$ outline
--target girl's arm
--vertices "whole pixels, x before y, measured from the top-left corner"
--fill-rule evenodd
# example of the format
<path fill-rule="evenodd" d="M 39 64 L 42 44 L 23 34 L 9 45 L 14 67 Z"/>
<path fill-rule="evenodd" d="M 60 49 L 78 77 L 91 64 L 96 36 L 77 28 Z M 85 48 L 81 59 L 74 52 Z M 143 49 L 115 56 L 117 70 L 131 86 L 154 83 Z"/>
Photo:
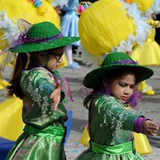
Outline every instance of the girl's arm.
<path fill-rule="evenodd" d="M 147 22 L 148 24 L 155 28 L 159 28 L 160 26 L 160 21 L 152 19 L 149 19 Z"/>
<path fill-rule="evenodd" d="M 52 101 L 52 105 L 54 106 L 54 111 L 58 110 L 57 109 L 57 107 L 60 101 L 61 95 L 61 91 L 60 84 L 61 84 L 60 80 L 58 80 L 56 85 L 54 91 L 52 92 L 50 97 Z"/>
<path fill-rule="evenodd" d="M 149 119 L 144 118 L 142 117 L 138 117 L 134 122 L 134 128 L 135 132 L 141 133 L 152 136 L 156 136 L 155 135 L 158 130 L 159 126 Z"/>
<path fill-rule="evenodd" d="M 107 121 L 110 125 L 112 130 L 113 129 L 117 130 L 120 129 L 129 130 L 148 135 L 154 136 L 155 134 L 158 130 L 159 126 L 153 122 L 149 119 L 144 118 L 144 116 L 139 114 L 135 111 L 133 109 L 131 110 L 126 110 L 123 105 L 114 98 L 115 97 L 110 96 L 106 96 L 102 98 L 103 104 L 101 108 L 101 113 L 104 118 L 106 118 L 106 123 Z M 99 106 L 101 105 L 99 104 L 98 104 Z"/>
<path fill-rule="evenodd" d="M 143 124 L 143 130 L 144 134 L 152 136 L 155 136 L 157 131 L 158 131 L 159 127 L 157 124 L 152 121 L 148 120 L 146 120 Z"/>

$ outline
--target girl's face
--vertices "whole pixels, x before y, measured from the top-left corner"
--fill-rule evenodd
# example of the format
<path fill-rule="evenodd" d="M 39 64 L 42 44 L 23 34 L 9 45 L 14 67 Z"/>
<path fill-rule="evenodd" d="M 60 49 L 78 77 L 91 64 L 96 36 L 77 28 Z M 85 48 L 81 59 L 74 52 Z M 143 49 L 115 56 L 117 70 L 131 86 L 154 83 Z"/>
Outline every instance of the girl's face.
<path fill-rule="evenodd" d="M 112 82 L 110 86 L 111 88 L 112 95 L 118 99 L 123 103 L 124 103 L 130 98 L 133 93 L 133 88 L 134 90 L 136 80 L 134 75 L 132 74 L 128 74 L 126 75 L 125 75 L 122 77 Z"/>
<path fill-rule="evenodd" d="M 59 16 L 61 16 L 62 13 L 61 8 L 60 6 L 57 6 L 54 8 Z"/>
<path fill-rule="evenodd" d="M 54 49 L 54 51 L 51 51 L 49 52 L 49 56 L 47 64 L 47 69 L 52 72 L 55 71 L 55 68 L 56 70 L 60 62 L 61 63 L 63 61 L 62 58 L 62 56 L 64 52 L 64 48 L 63 47 L 61 48 Z M 50 53 L 51 52 L 53 53 Z"/>

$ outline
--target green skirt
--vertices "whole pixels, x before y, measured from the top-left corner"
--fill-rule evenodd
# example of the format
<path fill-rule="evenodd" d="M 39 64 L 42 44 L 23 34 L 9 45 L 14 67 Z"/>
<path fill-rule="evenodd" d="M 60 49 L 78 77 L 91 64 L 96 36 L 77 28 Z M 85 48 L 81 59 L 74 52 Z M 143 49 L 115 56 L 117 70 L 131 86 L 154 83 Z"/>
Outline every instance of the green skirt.
<path fill-rule="evenodd" d="M 24 132 L 18 139 L 15 144 L 7 155 L 6 160 L 31 160 L 66 160 L 65 152 L 64 150 L 63 141 L 65 134 L 65 129 L 61 127 L 50 126 L 40 131 L 39 129 L 36 130 L 30 126 L 28 126 L 24 128 Z"/>

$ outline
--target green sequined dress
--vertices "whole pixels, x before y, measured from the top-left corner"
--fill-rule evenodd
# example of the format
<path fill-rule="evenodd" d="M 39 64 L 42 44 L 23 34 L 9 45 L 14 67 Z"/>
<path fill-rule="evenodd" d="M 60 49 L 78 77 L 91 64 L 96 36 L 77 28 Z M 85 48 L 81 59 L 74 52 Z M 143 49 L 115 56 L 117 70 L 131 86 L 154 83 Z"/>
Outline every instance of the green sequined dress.
<path fill-rule="evenodd" d="M 64 121 L 67 117 L 66 115 L 66 111 L 63 105 L 63 99 L 58 106 L 58 110 L 54 112 L 54 108 L 52 105 L 52 101 L 50 98 L 50 96 L 55 87 L 53 75 L 44 68 L 39 67 L 28 71 L 24 71 L 22 75 L 21 82 L 21 86 L 24 94 L 23 103 L 24 104 L 23 108 L 22 117 L 25 124 L 24 132 L 22 134 L 18 139 L 15 144 L 10 151 L 5 160 L 13 160 L 11 159 L 20 160 L 66 160 L 63 143 L 65 135 L 65 130 Z"/>
<path fill-rule="evenodd" d="M 135 150 L 133 144 L 133 136 L 132 131 L 134 131 L 133 125 L 136 118 L 143 115 L 138 114 L 135 110 L 127 110 L 123 104 L 118 100 L 111 96 L 101 95 L 97 95 L 99 96 L 93 96 L 90 102 L 89 115 L 89 125 L 88 130 L 89 128 L 90 142 L 89 141 L 90 146 L 89 149 L 88 149 L 79 155 L 76 159 L 77 160 L 143 160 L 143 159 Z"/>

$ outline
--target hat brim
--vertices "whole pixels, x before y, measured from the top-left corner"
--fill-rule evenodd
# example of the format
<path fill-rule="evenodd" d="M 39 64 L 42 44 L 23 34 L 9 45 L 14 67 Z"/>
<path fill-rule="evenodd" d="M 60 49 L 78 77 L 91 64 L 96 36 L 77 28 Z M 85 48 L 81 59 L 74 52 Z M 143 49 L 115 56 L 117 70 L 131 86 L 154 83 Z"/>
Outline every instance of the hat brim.
<path fill-rule="evenodd" d="M 83 83 L 85 87 L 90 88 L 95 88 L 95 86 L 97 86 L 101 79 L 100 78 L 106 73 L 110 71 L 115 70 L 116 73 L 116 69 L 120 68 L 124 68 L 129 67 L 137 69 L 138 72 L 142 75 L 143 75 L 141 80 L 143 81 L 144 80 L 150 78 L 153 74 L 154 73 L 152 69 L 142 66 L 135 64 L 137 65 L 133 64 L 123 64 L 125 65 L 121 64 L 119 65 L 115 64 L 111 64 L 113 65 L 108 65 L 107 67 L 103 67 L 101 68 L 95 69 L 87 74 L 84 78 Z"/>
<path fill-rule="evenodd" d="M 56 40 L 43 42 L 36 43 L 32 42 L 34 43 L 25 43 L 21 45 L 10 49 L 11 52 L 18 53 L 34 52 L 40 51 L 52 49 L 57 48 L 59 47 L 68 45 L 80 40 L 80 38 L 78 37 L 63 37 L 61 38 L 60 38 Z"/>

